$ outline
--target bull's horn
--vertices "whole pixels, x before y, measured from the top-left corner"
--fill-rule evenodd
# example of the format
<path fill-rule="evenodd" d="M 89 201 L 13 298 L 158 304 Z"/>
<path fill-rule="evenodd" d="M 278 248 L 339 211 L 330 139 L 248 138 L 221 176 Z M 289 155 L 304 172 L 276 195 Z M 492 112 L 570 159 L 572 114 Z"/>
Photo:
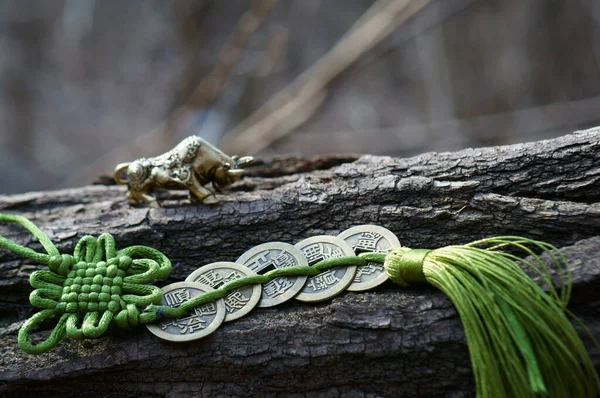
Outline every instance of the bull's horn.
<path fill-rule="evenodd" d="M 239 168 L 247 167 L 249 165 L 254 162 L 254 158 L 251 156 L 243 156 L 245 157 L 238 158 L 236 161 L 236 166 Z"/>
<path fill-rule="evenodd" d="M 241 169 L 231 169 L 233 170 L 228 170 L 227 174 L 233 177 L 242 177 L 244 173 L 245 172 Z"/>
<path fill-rule="evenodd" d="M 132 162 L 128 162 L 126 163 L 122 163 L 116 166 L 114 173 L 114 181 L 118 184 L 126 184 L 129 182 L 127 178 L 122 178 L 122 174 L 126 171 L 131 163 Z"/>

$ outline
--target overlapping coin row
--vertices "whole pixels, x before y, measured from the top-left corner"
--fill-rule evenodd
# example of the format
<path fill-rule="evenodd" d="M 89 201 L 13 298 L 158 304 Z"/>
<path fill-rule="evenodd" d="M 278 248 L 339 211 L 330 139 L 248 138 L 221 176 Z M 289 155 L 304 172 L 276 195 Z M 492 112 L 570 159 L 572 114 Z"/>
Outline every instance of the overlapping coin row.
<path fill-rule="evenodd" d="M 150 332 L 163 339 L 176 342 L 196 340 L 213 332 L 223 323 L 237 319 L 247 314 L 255 307 L 271 307 L 293 299 L 305 302 L 317 302 L 330 299 L 344 291 L 365 291 L 380 285 L 388 279 L 382 264 L 370 262 L 363 266 L 342 266 L 333 268 L 312 277 L 279 277 L 263 285 L 249 285 L 232 292 L 224 298 L 198 306 L 187 317 L 167 320 L 157 324 L 146 325 Z M 196 296 L 220 287 L 233 280 L 254 274 L 263 274 L 274 269 L 295 266 L 311 266 L 322 260 L 336 257 L 353 256 L 363 252 L 387 253 L 391 248 L 400 246 L 399 240 L 390 230 L 374 225 L 360 225 L 349 229 L 336 236 L 322 235 L 305 239 L 295 245 L 281 242 L 272 242 L 259 245 L 242 254 L 235 262 L 216 262 L 201 267 L 188 276 L 185 282 L 174 283 L 162 288 L 163 295 L 162 304 L 167 306 L 176 307 Z"/>

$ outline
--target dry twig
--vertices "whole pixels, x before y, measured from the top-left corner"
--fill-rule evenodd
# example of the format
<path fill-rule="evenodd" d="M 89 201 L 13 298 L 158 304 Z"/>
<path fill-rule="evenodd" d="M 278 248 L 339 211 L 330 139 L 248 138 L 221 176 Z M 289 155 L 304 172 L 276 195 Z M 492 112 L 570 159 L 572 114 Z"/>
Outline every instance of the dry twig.
<path fill-rule="evenodd" d="M 432 0 L 378 0 L 361 16 L 348 32 L 329 52 L 235 128 L 224 136 L 219 146 L 227 152 L 253 154 L 263 149 L 272 142 L 286 135 L 313 115 L 326 96 L 326 86 L 362 56 L 409 18 L 428 4 Z"/>

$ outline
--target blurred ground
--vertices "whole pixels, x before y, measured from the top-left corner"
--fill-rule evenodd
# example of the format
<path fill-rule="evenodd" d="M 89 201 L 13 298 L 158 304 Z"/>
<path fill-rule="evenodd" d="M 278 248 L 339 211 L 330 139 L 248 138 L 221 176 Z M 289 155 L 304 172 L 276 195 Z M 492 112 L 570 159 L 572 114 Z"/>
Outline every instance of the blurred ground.
<path fill-rule="evenodd" d="M 11 193 L 85 184 L 135 155 L 156 155 L 194 132 L 213 142 L 235 149 L 240 123 L 333 48 L 374 1 L 358 0 L 279 0 L 256 29 L 246 29 L 240 18 L 252 8 L 258 14 L 270 1 L 230 0 L 129 0 L 3 0 L 0 7 L 0 193 Z M 307 114 L 306 121 L 287 130 L 277 125 L 278 134 L 265 138 L 258 154 L 265 157 L 291 152 L 305 154 L 336 152 L 374 153 L 405 156 L 429 150 L 443 151 L 471 146 L 494 145 L 553 137 L 600 123 L 600 1 L 588 0 L 436 0 L 427 5 L 325 85 L 321 104 Z M 223 63 L 222 50 L 237 26 L 245 44 L 229 55 L 239 56 L 212 101 L 190 101 L 205 76 Z M 161 131 L 161 123 L 184 106 L 186 113 Z M 148 137 L 142 146 L 132 143 L 137 137 Z"/>

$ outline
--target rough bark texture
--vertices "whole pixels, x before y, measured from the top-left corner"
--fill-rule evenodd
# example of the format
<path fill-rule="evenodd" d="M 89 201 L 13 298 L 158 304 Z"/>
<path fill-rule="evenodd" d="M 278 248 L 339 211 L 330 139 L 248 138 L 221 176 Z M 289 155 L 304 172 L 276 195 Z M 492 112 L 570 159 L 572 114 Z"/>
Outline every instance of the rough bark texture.
<path fill-rule="evenodd" d="M 406 246 L 431 248 L 494 235 L 522 235 L 548 241 L 562 248 L 573 266 L 575 286 L 571 309 L 585 320 L 595 335 L 600 337 L 600 260 L 597 255 L 600 242 L 600 129 L 593 129 L 546 141 L 502 147 L 468 149 L 453 153 L 429 153 L 407 159 L 369 156 L 326 159 L 280 161 L 256 171 L 221 197 L 221 205 L 211 208 L 189 204 L 182 193 L 164 193 L 164 209 L 129 208 L 123 186 L 91 186 L 68 190 L 0 196 L 0 211 L 17 212 L 33 219 L 65 252 L 70 252 L 78 238 L 86 234 L 113 233 L 121 247 L 138 243 L 160 248 L 175 264 L 170 278 L 159 285 L 181 280 L 197 267 L 214 261 L 232 260 L 254 245 L 275 240 L 293 243 L 316 234 L 335 234 L 355 224 L 374 223 L 390 228 Z M 0 394 L 50 396 L 74 396 L 85 391 L 104 396 L 178 396 L 193 395 L 255 396 L 308 396 L 473 396 L 474 387 L 468 354 L 459 318 L 450 302 L 440 293 L 426 286 L 403 289 L 389 284 L 369 293 L 346 293 L 319 306 L 293 302 L 271 309 L 257 309 L 244 318 L 223 326 L 212 336 L 193 343 L 171 344 L 156 339 L 143 329 L 133 335 L 114 330 L 105 338 L 80 342 L 66 340 L 50 353 L 38 357 L 21 353 L 16 345 L 16 331 L 23 319 L 30 315 L 28 276 L 37 267 L 3 250 L 0 254 L 0 349 Z M 22 229 L 0 225 L 0 235 L 37 247 Z M 592 350 L 593 361 L 600 365 L 600 356 Z"/>

